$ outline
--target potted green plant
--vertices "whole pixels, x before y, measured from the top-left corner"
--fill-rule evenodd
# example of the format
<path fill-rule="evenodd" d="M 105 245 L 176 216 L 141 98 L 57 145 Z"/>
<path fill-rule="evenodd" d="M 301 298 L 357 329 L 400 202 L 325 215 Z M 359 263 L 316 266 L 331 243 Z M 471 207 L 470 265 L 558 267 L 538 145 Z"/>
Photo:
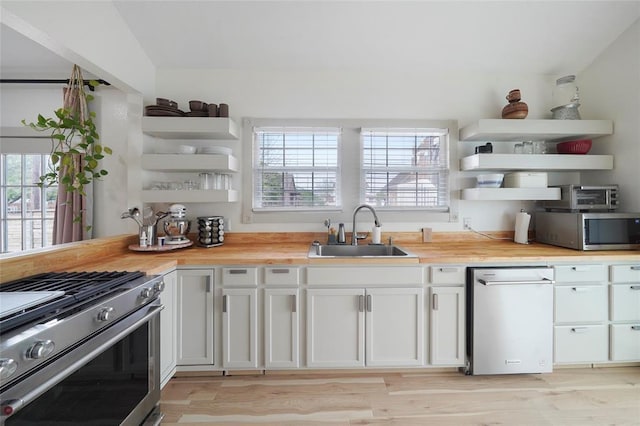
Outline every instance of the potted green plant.
<path fill-rule="evenodd" d="M 55 111 L 53 117 L 46 117 L 39 114 L 36 122 L 28 123 L 22 119 L 22 124 L 40 132 L 49 132 L 52 143 L 51 157 L 51 167 L 49 172 L 39 177 L 38 187 L 47 187 L 57 184 L 65 190 L 64 197 L 67 204 L 73 204 L 72 200 L 73 194 L 78 194 L 86 198 L 87 194 L 85 187 L 95 180 L 107 175 L 108 171 L 100 167 L 100 162 L 105 156 L 112 154 L 112 150 L 108 147 L 101 144 L 94 120 L 96 116 L 95 112 L 89 111 L 87 104 L 95 98 L 84 90 L 85 84 L 79 67 L 74 65 L 71 77 L 64 91 L 64 99 L 63 106 Z M 73 222 L 82 222 L 83 208 L 73 207 Z M 90 85 L 94 87 L 101 84 L 95 81 L 90 81 Z"/>

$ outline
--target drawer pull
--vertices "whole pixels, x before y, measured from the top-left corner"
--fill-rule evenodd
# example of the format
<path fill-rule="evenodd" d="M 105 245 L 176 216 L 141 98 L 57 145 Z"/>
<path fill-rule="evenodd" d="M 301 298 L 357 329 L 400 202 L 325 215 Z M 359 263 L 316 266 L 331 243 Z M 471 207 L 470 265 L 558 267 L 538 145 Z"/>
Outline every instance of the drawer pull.
<path fill-rule="evenodd" d="M 631 285 L 630 288 L 632 290 L 640 290 L 640 285 Z"/>
<path fill-rule="evenodd" d="M 572 287 L 572 291 L 579 292 L 586 292 L 590 291 L 590 289 L 586 287 Z"/>
<path fill-rule="evenodd" d="M 588 266 L 576 266 L 572 267 L 572 270 L 578 272 L 584 272 L 589 270 L 591 268 Z"/>
<path fill-rule="evenodd" d="M 635 325 L 631 326 L 631 329 L 635 331 L 640 331 L 640 325 Z"/>
<path fill-rule="evenodd" d="M 443 267 L 439 268 L 439 271 L 445 273 L 452 273 L 457 272 L 458 269 L 453 267 Z"/>
<path fill-rule="evenodd" d="M 247 269 L 232 269 L 228 271 L 230 275 L 231 274 L 233 275 L 240 274 L 247 274 Z"/>
<path fill-rule="evenodd" d="M 225 313 L 227 312 L 227 295 L 223 295 L 222 306 L 222 312 Z"/>
<path fill-rule="evenodd" d="M 588 329 L 587 327 L 573 327 L 575 328 L 571 328 L 571 332 L 576 333 L 585 333 L 589 330 Z"/>
<path fill-rule="evenodd" d="M 635 271 L 640 271 L 640 265 L 633 265 L 635 266 L 631 266 L 630 269 L 630 270 Z"/>
<path fill-rule="evenodd" d="M 286 274 L 290 273 L 290 269 L 285 268 L 282 268 L 278 269 L 271 269 L 271 273 L 276 274 Z"/>

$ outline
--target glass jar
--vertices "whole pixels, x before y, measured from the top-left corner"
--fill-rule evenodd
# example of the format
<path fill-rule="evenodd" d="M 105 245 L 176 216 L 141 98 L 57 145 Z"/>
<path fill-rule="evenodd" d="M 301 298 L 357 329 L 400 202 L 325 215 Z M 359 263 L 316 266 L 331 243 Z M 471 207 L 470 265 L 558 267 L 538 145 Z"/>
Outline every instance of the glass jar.
<path fill-rule="evenodd" d="M 580 103 L 579 102 L 579 90 L 575 80 L 576 80 L 575 75 L 567 75 L 556 80 L 556 85 L 553 90 L 552 99 L 554 107 Z"/>

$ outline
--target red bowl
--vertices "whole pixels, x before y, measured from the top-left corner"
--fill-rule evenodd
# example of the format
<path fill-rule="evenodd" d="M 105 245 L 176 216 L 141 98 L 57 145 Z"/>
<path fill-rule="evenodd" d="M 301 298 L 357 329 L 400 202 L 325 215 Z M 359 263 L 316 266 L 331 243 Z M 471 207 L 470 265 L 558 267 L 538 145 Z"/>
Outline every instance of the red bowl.
<path fill-rule="evenodd" d="M 556 146 L 557 152 L 560 154 L 587 154 L 591 148 L 592 144 L 592 140 L 588 139 L 582 140 L 577 140 L 558 143 Z"/>

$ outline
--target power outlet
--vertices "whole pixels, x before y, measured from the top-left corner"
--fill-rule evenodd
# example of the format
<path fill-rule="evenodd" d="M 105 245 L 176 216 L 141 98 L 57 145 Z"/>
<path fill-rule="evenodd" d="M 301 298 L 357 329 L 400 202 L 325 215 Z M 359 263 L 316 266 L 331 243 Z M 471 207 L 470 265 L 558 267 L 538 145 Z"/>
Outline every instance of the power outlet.
<path fill-rule="evenodd" d="M 471 218 L 469 217 L 464 217 L 463 220 L 463 228 L 466 229 L 471 230 Z"/>

